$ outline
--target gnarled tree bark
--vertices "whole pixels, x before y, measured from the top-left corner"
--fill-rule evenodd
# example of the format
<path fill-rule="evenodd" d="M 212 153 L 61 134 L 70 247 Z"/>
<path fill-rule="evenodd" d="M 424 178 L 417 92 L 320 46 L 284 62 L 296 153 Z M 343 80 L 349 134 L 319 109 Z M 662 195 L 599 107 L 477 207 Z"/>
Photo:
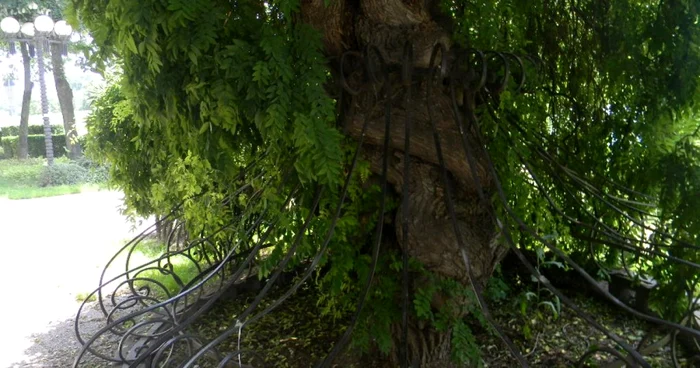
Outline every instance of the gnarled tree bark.
<path fill-rule="evenodd" d="M 22 56 L 24 72 L 24 86 L 20 117 L 18 151 L 18 159 L 23 160 L 28 158 L 28 123 L 30 112 L 31 97 L 33 85 L 31 78 L 31 59 L 29 54 L 28 45 L 26 42 L 21 42 L 19 47 Z"/>
<path fill-rule="evenodd" d="M 426 100 L 427 81 L 414 78 L 412 82 L 412 101 L 407 104 L 405 100 L 406 87 L 402 85 L 398 71 L 390 74 L 393 93 L 388 100 L 378 100 L 373 88 L 364 88 L 355 96 L 345 96 L 344 128 L 347 135 L 358 140 L 365 120 L 369 123 L 365 138 L 365 158 L 369 160 L 374 174 L 381 174 L 384 133 L 384 109 L 372 109 L 376 105 L 391 104 L 391 118 L 389 170 L 387 180 L 398 193 L 402 193 L 405 125 L 409 114 L 411 118 L 411 162 L 408 205 L 410 210 L 408 237 L 401 233 L 402 209 L 398 209 L 395 221 L 396 238 L 402 251 L 423 263 L 427 269 L 441 276 L 453 278 L 467 285 L 469 281 L 468 271 L 460 254 L 460 242 L 467 248 L 470 269 L 476 284 L 484 285 L 507 250 L 496 241 L 496 226 L 479 199 L 454 116 L 448 89 L 441 86 L 433 91 L 430 100 Z M 326 51 L 337 76 L 340 72 L 338 64 L 344 51 L 360 51 L 369 46 L 377 47 L 388 65 L 399 71 L 406 40 L 412 42 L 414 55 L 414 68 L 419 69 L 428 67 L 433 47 L 439 43 L 450 47 L 450 36 L 438 19 L 444 19 L 435 13 L 436 4 L 430 0 L 335 0 L 327 8 L 322 0 L 307 0 L 302 3 L 302 19 L 323 33 Z M 409 322 L 409 361 L 422 367 L 450 367 L 450 332 L 440 332 L 411 318 Z M 434 122 L 439 133 L 445 165 L 448 170 L 448 184 L 442 180 L 427 104 L 431 104 Z M 485 190 L 491 190 L 492 181 L 486 169 L 484 157 L 476 157 L 476 174 Z M 458 240 L 445 203 L 448 185 L 451 192 L 456 214 L 456 220 L 462 239 Z M 393 327 L 396 344 L 400 343 L 400 327 Z M 391 365 L 396 366 L 397 354 L 392 354 Z M 350 75 L 353 82 L 368 83 Z M 424 280 L 411 280 L 418 287 Z M 438 308 L 441 301 L 436 300 L 433 307 Z"/>
<path fill-rule="evenodd" d="M 66 147 L 68 151 L 68 155 L 70 159 L 75 160 L 81 156 L 81 148 L 77 140 L 77 131 L 75 125 L 75 117 L 72 90 L 66 78 L 64 68 L 62 54 L 62 49 L 63 45 L 52 42 L 50 51 L 53 70 L 53 74 L 64 125 Z"/>

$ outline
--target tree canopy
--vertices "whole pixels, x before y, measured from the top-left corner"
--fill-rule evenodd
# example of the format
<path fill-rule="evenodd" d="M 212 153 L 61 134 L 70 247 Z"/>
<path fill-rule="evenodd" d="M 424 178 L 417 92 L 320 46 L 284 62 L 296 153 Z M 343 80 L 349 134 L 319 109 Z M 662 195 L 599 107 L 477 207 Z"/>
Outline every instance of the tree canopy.
<path fill-rule="evenodd" d="M 378 45 L 389 66 L 401 66 L 401 48 L 409 38 L 415 47 L 415 70 L 428 70 L 431 48 L 439 41 L 452 51 L 477 55 L 466 67 L 496 66 L 488 77 L 489 97 L 474 96 L 473 111 L 478 118 L 478 140 L 485 148 L 499 184 L 488 193 L 500 225 L 500 241 L 562 261 L 560 251 L 589 270 L 623 267 L 655 278 L 662 286 L 653 311 L 670 320 L 678 320 L 683 308 L 698 293 L 700 243 L 700 3 L 691 0 L 637 1 L 423 1 L 397 0 L 331 1 L 104 0 L 72 0 L 72 19 L 87 26 L 98 48 L 92 59 L 97 66 L 109 59 L 117 60 L 122 75 L 93 105 L 88 148 L 94 156 L 111 163 L 114 182 L 124 191 L 129 209 L 135 213 L 163 215 L 180 205 L 190 233 L 207 234 L 224 244 L 234 232 L 239 239 L 260 216 L 277 225 L 257 229 L 260 237 L 269 230 L 275 249 L 264 260 L 259 273 L 267 277 L 293 248 L 292 264 L 304 263 L 325 248 L 327 230 L 334 229 L 321 263 L 329 267 L 318 282 L 328 295 L 323 301 L 327 313 L 336 314 L 354 309 L 368 275 L 376 271 L 374 290 L 356 332 L 356 343 L 368 347 L 372 336 L 383 352 L 391 351 L 391 325 L 400 319 L 401 307 L 393 302 L 402 287 L 402 244 L 375 255 L 371 245 L 379 213 L 388 213 L 400 207 L 400 189 L 384 203 L 379 174 L 367 155 L 355 166 L 353 159 L 359 137 L 348 124 L 364 105 L 342 85 L 347 78 L 343 55 Z M 441 273 L 413 259 L 409 265 L 413 272 Z M 513 76 L 503 90 L 497 90 L 507 64 Z M 413 296 L 416 309 L 437 290 Z M 350 171 L 351 175 L 346 199 L 342 185 Z M 399 70 L 386 77 L 398 82 Z M 458 171 L 450 167 L 450 173 L 460 183 Z M 235 252 L 255 247 L 251 241 Z M 238 190 L 250 184 L 252 192 Z"/>

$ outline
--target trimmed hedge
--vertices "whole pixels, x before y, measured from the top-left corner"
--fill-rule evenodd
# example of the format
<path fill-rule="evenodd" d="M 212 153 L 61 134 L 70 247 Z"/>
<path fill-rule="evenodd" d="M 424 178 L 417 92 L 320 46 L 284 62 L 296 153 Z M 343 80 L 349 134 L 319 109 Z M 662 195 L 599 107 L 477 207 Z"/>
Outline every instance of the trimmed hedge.
<path fill-rule="evenodd" d="M 0 128 L 0 137 L 4 137 L 19 136 L 19 126 L 10 126 L 6 127 Z M 29 125 L 28 128 L 28 135 L 44 135 L 44 125 Z M 59 134 L 65 134 L 63 125 L 51 125 L 52 134 L 56 135 Z"/>
<path fill-rule="evenodd" d="M 45 148 L 44 135 L 42 134 L 28 135 L 28 153 L 29 157 L 45 157 Z M 18 146 L 19 136 L 11 136 L 9 137 L 4 137 L 1 143 L 4 153 L 4 158 L 18 158 Z M 65 134 L 57 134 L 52 136 L 54 151 L 54 157 L 61 157 L 66 155 Z"/>

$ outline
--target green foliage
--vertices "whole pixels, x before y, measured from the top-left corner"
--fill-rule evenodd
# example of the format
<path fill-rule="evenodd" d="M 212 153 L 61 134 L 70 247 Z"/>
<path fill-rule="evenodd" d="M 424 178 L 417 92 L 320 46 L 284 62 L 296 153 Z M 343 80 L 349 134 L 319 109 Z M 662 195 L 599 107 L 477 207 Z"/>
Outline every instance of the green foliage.
<path fill-rule="evenodd" d="M 104 163 L 109 162 L 111 183 L 120 187 L 125 192 L 125 201 L 129 209 L 134 212 L 145 215 L 155 212 L 148 199 L 152 174 L 152 170 L 157 169 L 165 162 L 156 162 L 155 158 L 159 156 L 152 145 L 144 146 L 135 140 L 142 130 L 133 122 L 133 114 L 118 85 L 112 84 L 99 96 L 92 101 L 92 113 L 88 116 L 86 123 L 89 133 L 86 137 L 84 147 L 86 156 L 90 157 L 95 161 Z M 159 132 L 153 132 L 156 138 Z"/>
<path fill-rule="evenodd" d="M 19 126 L 8 126 L 0 128 L 0 137 L 19 136 Z M 28 135 L 37 135 L 44 134 L 44 125 L 28 125 Z M 64 134 L 64 127 L 61 125 L 51 125 L 51 130 L 53 135 L 60 134 Z"/>
<path fill-rule="evenodd" d="M 123 61 L 123 74 L 92 102 L 93 110 L 87 121 L 89 133 L 85 153 L 99 162 L 110 162 L 111 182 L 124 191 L 128 210 L 140 214 L 164 214 L 184 199 L 186 223 L 194 229 L 213 229 L 231 220 L 233 213 L 209 204 L 217 202 L 240 182 L 240 169 L 256 158 L 259 168 L 267 173 L 265 181 L 252 181 L 255 189 L 265 188 L 262 204 L 280 224 L 271 236 L 279 245 L 261 261 L 261 277 L 280 261 L 296 235 L 291 230 L 299 226 L 310 209 L 311 193 L 300 193 L 291 212 L 275 210 L 283 200 L 290 185 L 278 189 L 283 171 L 291 167 L 296 180 L 310 187 L 312 183 L 324 186 L 325 193 L 310 230 L 299 246 L 294 263 L 314 253 L 321 244 L 338 198 L 338 185 L 342 180 L 342 165 L 352 153 L 345 145 L 335 127 L 334 101 L 325 94 L 324 86 L 328 75 L 318 35 L 305 25 L 291 26 L 279 18 L 260 14 L 262 7 L 250 4 L 229 11 L 220 4 L 201 2 L 165 5 L 115 0 L 109 4 L 110 11 L 97 16 L 91 3 L 75 1 L 75 6 L 105 55 L 119 55 Z M 351 243 L 363 244 L 375 221 L 376 201 L 377 191 L 360 187 L 359 182 L 368 176 L 368 165 L 363 163 L 348 194 L 350 199 L 336 228 L 324 263 L 332 262 L 332 271 L 321 280 L 327 291 L 326 310 L 330 315 L 350 309 L 351 297 L 342 297 L 346 291 L 357 296 L 361 280 L 368 274 L 369 262 L 358 247 L 347 247 Z M 395 310 L 370 312 L 395 317 Z M 250 196 L 243 192 L 239 199 L 244 206 Z M 373 325 L 388 329 L 388 322 Z M 381 279 L 388 283 L 396 283 L 388 277 Z M 357 273 L 361 277 L 351 278 L 349 273 Z M 389 299 L 391 287 L 383 297 Z"/>
<path fill-rule="evenodd" d="M 29 157 L 45 157 L 46 150 L 45 137 L 43 133 L 36 135 L 28 135 L 27 139 L 28 145 L 28 153 Z M 5 154 L 5 158 L 18 158 L 18 152 L 19 136 L 10 136 L 8 137 L 4 137 L 2 141 L 2 146 Z M 54 157 L 61 157 L 66 155 L 65 140 L 65 135 L 61 134 L 52 135 L 52 140 L 54 151 Z"/>
<path fill-rule="evenodd" d="M 469 327 L 461 318 L 452 324 L 452 357 L 454 361 L 464 364 L 469 364 L 469 366 L 479 367 L 483 366 L 479 349 L 479 345 L 476 340 Z"/>
<path fill-rule="evenodd" d="M 505 300 L 508 296 L 510 292 L 510 288 L 509 287 L 502 277 L 499 264 L 493 276 L 489 280 L 484 291 L 484 294 L 486 298 L 492 301 L 499 302 Z"/>
<path fill-rule="evenodd" d="M 19 20 L 21 23 L 33 21 L 37 15 L 51 12 L 53 15 L 60 16 L 61 9 L 66 3 L 62 0 L 4 0 L 3 5 L 0 9 L 0 18 L 4 18 L 6 16 L 12 16 Z"/>
<path fill-rule="evenodd" d="M 83 21 L 91 29 L 96 42 L 103 46 L 102 52 L 109 55 L 117 54 L 129 63 L 123 63 L 123 94 L 133 103 L 135 123 L 143 128 L 159 131 L 168 151 L 177 151 L 177 157 L 188 150 L 204 158 L 225 175 L 236 169 L 227 156 L 233 152 L 242 154 L 238 161 L 258 152 L 260 147 L 267 147 L 270 163 L 289 158 L 292 152 L 298 177 L 303 181 L 316 180 L 325 185 L 337 185 L 340 180 L 342 153 L 340 149 L 341 136 L 333 127 L 335 116 L 334 103 L 322 89 L 327 77 L 319 36 L 305 25 L 290 27 L 286 20 L 276 20 L 265 12 L 262 6 L 251 5 L 228 9 L 215 2 L 195 2 L 187 7 L 174 2 L 168 6 L 155 2 L 139 4 L 129 1 L 110 2 L 108 11 L 93 19 L 95 9 L 89 2 L 75 1 L 75 8 L 82 11 Z M 217 147 L 216 155 L 207 147 Z M 179 90 L 178 96 L 171 94 L 172 90 Z"/>
<path fill-rule="evenodd" d="M 45 159 L 35 158 L 24 160 L 18 160 L 12 159 L 0 160 L 0 197 L 6 197 L 10 199 L 22 199 L 78 193 L 87 190 L 97 189 L 105 182 L 104 176 L 107 172 L 106 168 L 89 164 L 92 168 L 88 169 L 83 162 L 83 167 L 77 167 L 76 161 L 70 161 L 66 158 L 60 158 L 56 160 L 55 165 L 64 175 L 66 171 L 76 175 L 79 180 L 71 178 L 62 179 L 62 183 L 76 183 L 71 185 L 60 185 L 44 186 L 49 183 L 42 184 L 42 181 L 48 181 Z"/>
<path fill-rule="evenodd" d="M 363 352 L 369 352 L 374 346 L 383 354 L 389 354 L 393 348 L 392 325 L 399 321 L 400 313 L 400 306 L 396 301 L 396 296 L 401 287 L 400 281 L 400 258 L 395 252 L 389 252 L 379 258 L 376 273 L 374 280 L 375 285 L 367 300 L 357 327 L 353 335 L 353 345 Z M 331 292 L 330 299 L 323 298 L 319 301 L 327 308 L 333 308 L 340 305 L 346 307 L 337 313 L 341 315 L 355 312 L 356 304 L 370 268 L 371 258 L 366 255 L 360 255 L 348 271 L 342 268 L 335 271 L 335 256 L 332 263 L 335 275 L 325 278 L 324 282 L 335 282 L 341 290 L 335 291 L 332 286 L 325 289 Z M 351 258 L 340 257 L 336 258 L 341 262 L 351 262 Z M 358 277 L 355 279 L 343 272 L 357 272 Z M 336 276 L 342 274 L 342 279 Z"/>
<path fill-rule="evenodd" d="M 39 178 L 39 185 L 43 187 L 50 186 L 86 184 L 98 184 L 106 182 L 108 177 L 107 169 L 103 166 L 95 165 L 86 160 L 80 162 L 56 163 L 54 165 L 44 167 Z"/>
<path fill-rule="evenodd" d="M 535 3 L 518 0 L 471 2 L 467 7 L 461 1 L 445 0 L 442 7 L 454 18 L 454 40 L 461 45 L 487 50 L 498 50 L 534 55 L 541 59 L 541 68 L 525 62 L 529 80 L 536 80 L 537 86 L 528 94 L 502 94 L 498 111 L 478 110 L 481 125 L 510 205 L 516 214 L 540 234 L 584 264 L 592 264 L 590 253 L 605 267 L 621 268 L 623 256 L 633 271 L 651 275 L 661 283 L 662 297 L 653 307 L 669 318 L 677 319 L 676 309 L 685 303 L 682 291 L 700 278 L 696 270 L 667 260 L 669 254 L 694 262 L 700 259 L 695 250 L 677 246 L 680 241 L 700 246 L 700 209 L 698 205 L 700 186 L 700 114 L 698 100 L 700 93 L 700 30 L 697 25 L 700 3 L 684 1 L 599 1 Z M 666 239 L 663 255 L 647 259 L 606 244 L 592 243 L 587 239 L 605 237 L 600 235 L 602 224 L 593 229 L 571 225 L 563 216 L 589 223 L 600 221 L 618 233 L 637 238 L 640 245 L 645 239 L 662 239 L 661 231 L 676 235 L 676 240 Z M 605 194 L 602 200 L 594 193 L 582 191 L 580 184 L 557 174 L 558 168 L 539 154 L 543 151 L 552 156 L 568 170 Z M 543 249 L 543 244 L 512 227 L 515 244 L 526 249 Z M 628 217 L 610 209 L 610 199 L 626 201 Z M 551 210 L 551 203 L 562 209 L 564 214 Z M 643 231 L 634 222 L 642 223 L 649 228 Z M 511 81 L 511 91 L 517 82 Z"/>
<path fill-rule="evenodd" d="M 426 279 L 423 286 L 416 291 L 413 303 L 416 315 L 419 319 L 430 322 L 439 331 L 447 331 L 451 333 L 451 350 L 453 360 L 459 364 L 471 366 L 482 366 L 480 348 L 465 318 L 473 317 L 477 324 L 491 332 L 491 326 L 486 320 L 480 308 L 476 297 L 470 288 L 452 279 L 448 279 L 431 274 L 425 274 Z M 500 278 L 494 277 L 489 280 L 487 295 L 495 300 L 505 298 L 507 291 L 507 287 Z M 442 300 L 439 310 L 434 309 L 436 297 Z"/>
<path fill-rule="evenodd" d="M 56 163 L 55 165 L 45 167 L 40 178 L 40 186 L 72 185 L 80 183 L 86 175 L 87 171 L 83 168 L 77 165 L 71 164 Z"/>
<path fill-rule="evenodd" d="M 2 170 L 0 173 L 1 180 L 8 183 L 14 183 L 21 185 L 33 183 L 37 183 L 42 171 L 43 164 L 43 160 L 39 159 L 30 159 L 26 161 L 12 160 L 5 160 L 0 163 Z"/>
<path fill-rule="evenodd" d="M 78 159 L 70 162 L 81 167 L 87 171 L 86 180 L 85 182 L 90 183 L 107 183 L 109 180 L 109 169 L 108 165 L 100 164 L 93 161 L 85 157 L 82 157 Z"/>

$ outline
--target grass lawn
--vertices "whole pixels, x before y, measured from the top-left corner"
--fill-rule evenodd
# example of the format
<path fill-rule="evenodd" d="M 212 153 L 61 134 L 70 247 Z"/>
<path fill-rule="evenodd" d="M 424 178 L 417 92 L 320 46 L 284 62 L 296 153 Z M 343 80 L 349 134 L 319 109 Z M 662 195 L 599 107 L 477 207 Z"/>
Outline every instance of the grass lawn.
<path fill-rule="evenodd" d="M 39 158 L 32 158 L 27 160 L 21 161 L 13 159 L 8 159 L 0 160 L 0 198 L 17 199 L 24 199 L 72 194 L 102 189 L 103 185 L 91 184 L 67 185 L 40 187 L 40 178 L 45 166 L 45 159 Z M 65 158 L 60 158 L 55 160 L 58 163 L 65 163 L 70 162 Z"/>

